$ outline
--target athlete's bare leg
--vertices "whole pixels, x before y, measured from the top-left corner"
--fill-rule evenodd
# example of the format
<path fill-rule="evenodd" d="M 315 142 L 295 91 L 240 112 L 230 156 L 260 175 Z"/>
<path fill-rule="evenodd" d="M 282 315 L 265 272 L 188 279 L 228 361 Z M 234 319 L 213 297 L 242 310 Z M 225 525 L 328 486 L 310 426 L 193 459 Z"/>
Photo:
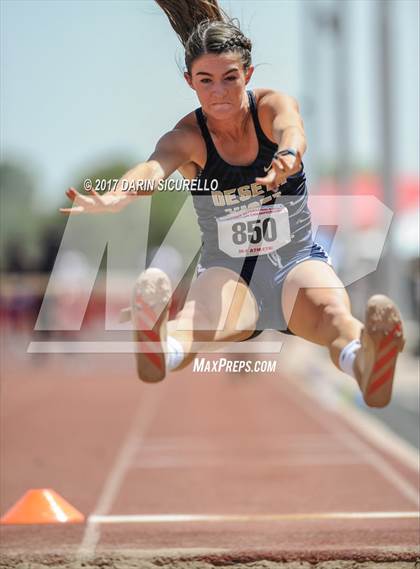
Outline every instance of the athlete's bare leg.
<path fill-rule="evenodd" d="M 342 349 L 351 341 L 359 338 L 364 324 L 352 316 L 350 300 L 344 285 L 335 273 L 331 266 L 322 261 L 309 260 L 296 265 L 288 274 L 283 285 L 282 302 L 283 312 L 289 328 L 296 335 L 317 344 L 328 347 L 332 361 L 339 368 L 339 356 Z"/>
<path fill-rule="evenodd" d="M 365 325 L 352 316 L 349 298 L 344 286 L 331 267 L 322 261 L 307 260 L 294 267 L 287 276 L 283 285 L 282 304 L 284 314 L 290 330 L 298 336 L 328 348 L 333 362 L 340 370 L 339 360 L 341 352 L 350 342 L 361 339 L 361 348 L 356 353 L 353 369 L 367 405 L 383 407 L 390 399 L 397 355 L 403 348 L 404 342 L 401 317 L 395 304 L 385 296 L 377 295 L 370 299 L 367 306 Z"/>
<path fill-rule="evenodd" d="M 208 343 L 208 349 L 211 349 L 212 342 L 235 341 L 245 340 L 254 332 L 258 316 L 258 307 L 254 296 L 244 281 L 234 272 L 225 268 L 213 267 L 206 270 L 193 282 L 183 309 L 177 314 L 176 318 L 168 323 L 168 334 L 180 342 L 184 350 L 185 358 L 177 369 L 181 369 L 190 363 L 196 355 L 194 348 L 194 342 L 201 342 Z"/>

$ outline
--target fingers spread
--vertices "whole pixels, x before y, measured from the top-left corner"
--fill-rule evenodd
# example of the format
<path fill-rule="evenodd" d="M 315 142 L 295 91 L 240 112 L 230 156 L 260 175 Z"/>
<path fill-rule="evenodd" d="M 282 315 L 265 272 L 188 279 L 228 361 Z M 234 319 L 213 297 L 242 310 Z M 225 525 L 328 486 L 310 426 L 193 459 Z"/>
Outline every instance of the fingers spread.
<path fill-rule="evenodd" d="M 283 172 L 285 168 L 284 169 L 284 164 L 281 158 L 277 159 L 273 159 L 272 164 L 273 164 L 273 168 L 278 172 Z M 287 169 L 287 164 L 286 167 Z"/>
<path fill-rule="evenodd" d="M 256 178 L 256 182 L 260 184 L 264 185 L 270 190 L 276 190 L 279 185 L 283 185 L 286 181 L 287 177 L 287 173 L 280 162 L 277 160 L 273 160 L 272 164 L 272 168 L 265 177 Z"/>
<path fill-rule="evenodd" d="M 92 188 L 89 193 L 89 194 L 93 199 L 96 203 L 101 203 L 102 205 L 103 199 L 102 201 L 102 196 L 99 194 Z"/>
<path fill-rule="evenodd" d="M 271 190 L 272 189 L 275 187 L 274 182 L 271 180 L 267 180 L 267 178 L 256 178 L 255 180 L 258 184 L 266 186 L 267 188 Z"/>
<path fill-rule="evenodd" d="M 75 188 L 71 187 L 67 189 L 65 193 L 70 200 L 73 201 L 77 198 L 76 197 L 80 196 L 80 195 Z"/>
<path fill-rule="evenodd" d="M 293 168 L 289 166 L 287 162 L 286 162 L 284 158 L 280 157 L 279 158 L 279 159 L 283 168 L 283 170 L 287 173 L 291 173 L 293 169 Z"/>

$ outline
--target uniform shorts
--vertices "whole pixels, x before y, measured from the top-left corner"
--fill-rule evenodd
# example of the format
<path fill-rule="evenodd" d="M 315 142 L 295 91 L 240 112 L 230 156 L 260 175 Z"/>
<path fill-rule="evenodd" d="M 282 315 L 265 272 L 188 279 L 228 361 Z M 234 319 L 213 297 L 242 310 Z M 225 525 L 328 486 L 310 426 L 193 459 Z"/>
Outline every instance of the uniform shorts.
<path fill-rule="evenodd" d="M 273 329 L 284 333 L 293 334 L 288 328 L 284 317 L 281 302 L 283 284 L 288 273 L 298 264 L 304 261 L 314 259 L 326 262 L 331 265 L 330 258 L 322 246 L 314 242 L 310 242 L 296 250 L 293 255 L 282 255 L 280 250 L 271 254 L 258 257 L 249 257 L 242 259 L 231 258 L 225 255 L 214 256 L 202 255 L 197 267 L 197 275 L 202 274 L 207 268 L 214 267 L 228 268 L 242 277 L 254 295 L 258 306 L 259 316 L 255 331 L 249 339 L 259 335 L 264 329 Z"/>

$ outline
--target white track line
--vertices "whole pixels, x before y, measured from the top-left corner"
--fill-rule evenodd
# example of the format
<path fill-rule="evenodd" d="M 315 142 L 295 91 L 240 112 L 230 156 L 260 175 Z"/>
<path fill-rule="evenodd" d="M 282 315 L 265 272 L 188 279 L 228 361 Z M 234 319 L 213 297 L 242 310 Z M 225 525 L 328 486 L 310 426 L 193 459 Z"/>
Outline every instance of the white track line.
<path fill-rule="evenodd" d="M 161 392 L 154 391 L 154 400 L 144 399 L 135 419 L 105 484 L 93 514 L 88 518 L 88 522 L 78 555 L 84 557 L 93 555 L 100 537 L 100 525 L 108 523 L 166 523 L 207 521 L 224 522 L 238 522 L 325 519 L 409 519 L 419 518 L 419 512 L 347 512 L 303 514 L 245 515 L 140 515 L 117 516 L 107 515 L 111 508 L 116 498 L 124 477 L 134 458 L 144 434 L 154 417 Z M 419 496 L 418 489 L 412 486 L 379 455 L 350 431 L 334 433 L 332 435 L 342 441 L 359 456 L 361 455 L 407 498 L 418 506 Z M 311 406 L 296 395 L 293 390 L 288 394 L 331 433 L 331 424 L 322 416 L 314 412 Z M 302 385 L 297 386 L 306 396 L 318 401 Z M 279 389 L 283 390 L 280 384 L 276 383 Z"/>
<path fill-rule="evenodd" d="M 362 440 L 361 435 L 357 436 L 348 429 L 345 431 L 338 431 L 333 433 L 335 437 L 343 442 L 346 446 L 354 451 L 358 455 L 362 454 L 366 456 L 366 461 L 397 489 L 404 497 L 418 508 L 420 499 L 419 492 L 419 488 L 414 486 L 410 483 L 402 476 L 377 452 L 370 447 Z M 312 394 L 310 390 L 297 382 L 291 383 L 289 380 L 289 385 L 292 389 L 285 391 L 279 382 L 275 383 L 278 389 L 293 399 L 315 420 L 325 428 L 328 432 L 332 432 L 332 427 L 330 421 L 319 411 L 319 404 L 322 402 Z M 335 412 L 329 407 L 324 407 L 325 412 L 332 414 Z M 312 406 L 308 403 L 311 398 L 318 406 Z M 299 397 L 296 391 L 298 389 L 304 397 Z"/>
<path fill-rule="evenodd" d="M 343 375 L 340 377 L 332 374 L 331 381 L 327 378 L 320 391 L 310 390 L 310 396 L 320 401 L 321 405 L 338 414 L 365 438 L 395 457 L 407 467 L 420 473 L 420 454 L 417 447 L 404 439 L 392 430 L 377 417 L 367 412 L 367 409 L 360 408 L 352 403 L 341 398 L 337 393 L 339 384 L 346 380 Z M 320 367 L 318 367 L 318 371 L 324 374 L 328 374 L 327 366 L 327 362 Z M 419 415 L 418 400 L 417 403 L 417 408 L 404 406 L 412 412 L 415 410 Z M 302 382 L 298 383 L 306 392 L 308 389 L 307 385 L 302 386 Z M 398 401 L 398 405 L 403 406 L 401 397 Z M 358 389 L 354 383 L 354 394 Z"/>
<path fill-rule="evenodd" d="M 33 341 L 28 344 L 27 353 L 122 353 L 136 353 L 144 350 L 145 343 L 141 342 L 127 341 L 102 341 L 98 342 L 88 341 L 79 342 L 63 341 Z M 210 351 L 208 342 L 194 342 L 190 350 L 203 354 L 214 354 L 221 353 L 226 354 L 230 353 L 235 354 L 276 354 L 280 352 L 282 345 L 281 341 L 250 341 L 246 342 L 212 342 Z M 161 349 L 160 343 L 156 343 L 156 346 Z"/>
<path fill-rule="evenodd" d="M 295 514 L 266 514 L 244 515 L 214 515 L 176 514 L 154 515 L 90 515 L 89 522 L 97 524 L 152 523 L 218 522 L 262 522 L 318 520 L 339 520 L 390 519 L 420 519 L 420 512 L 410 511 L 405 511 L 401 512 L 337 512 L 317 513 Z"/>
<path fill-rule="evenodd" d="M 104 516 L 110 511 L 120 489 L 125 476 L 152 420 L 154 419 L 159 401 L 163 391 L 159 388 L 156 390 L 145 391 L 140 407 L 137 412 L 131 427 L 127 435 L 124 443 L 110 471 L 98 500 L 93 514 L 89 517 L 83 539 L 78 551 L 78 558 L 85 558 L 93 555 L 100 538 L 100 530 L 94 518 Z"/>

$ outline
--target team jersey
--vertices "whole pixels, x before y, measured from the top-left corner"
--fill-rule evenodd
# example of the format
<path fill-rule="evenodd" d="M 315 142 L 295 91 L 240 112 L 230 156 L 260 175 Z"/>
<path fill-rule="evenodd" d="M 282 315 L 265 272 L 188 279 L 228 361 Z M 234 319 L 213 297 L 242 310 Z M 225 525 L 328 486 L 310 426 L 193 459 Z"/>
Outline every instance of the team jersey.
<path fill-rule="evenodd" d="M 286 183 L 280 186 L 274 191 L 268 190 L 265 186 L 255 183 L 256 177 L 264 177 L 274 154 L 278 148 L 264 133 L 259 122 L 255 94 L 251 91 L 247 91 L 249 106 L 258 142 L 258 155 L 250 165 L 232 165 L 223 160 L 218 153 L 212 139 L 201 107 L 195 110 L 196 118 L 206 145 L 207 157 L 205 166 L 198 174 L 196 181 L 196 189 L 191 190 L 202 238 L 202 260 L 229 257 L 220 247 L 220 232 L 218 235 L 218 223 L 222 218 L 231 217 L 236 212 L 242 212 L 246 216 L 256 210 L 261 211 L 270 209 L 262 206 L 277 206 L 281 204 L 286 208 L 289 221 L 290 233 L 290 241 L 278 250 L 279 254 L 289 256 L 312 241 L 311 218 L 307 203 L 308 198 L 305 173 L 302 165 L 300 172 L 288 178 Z M 256 257 L 251 246 L 245 258 Z M 217 180 L 217 189 L 210 189 L 216 187 Z"/>

